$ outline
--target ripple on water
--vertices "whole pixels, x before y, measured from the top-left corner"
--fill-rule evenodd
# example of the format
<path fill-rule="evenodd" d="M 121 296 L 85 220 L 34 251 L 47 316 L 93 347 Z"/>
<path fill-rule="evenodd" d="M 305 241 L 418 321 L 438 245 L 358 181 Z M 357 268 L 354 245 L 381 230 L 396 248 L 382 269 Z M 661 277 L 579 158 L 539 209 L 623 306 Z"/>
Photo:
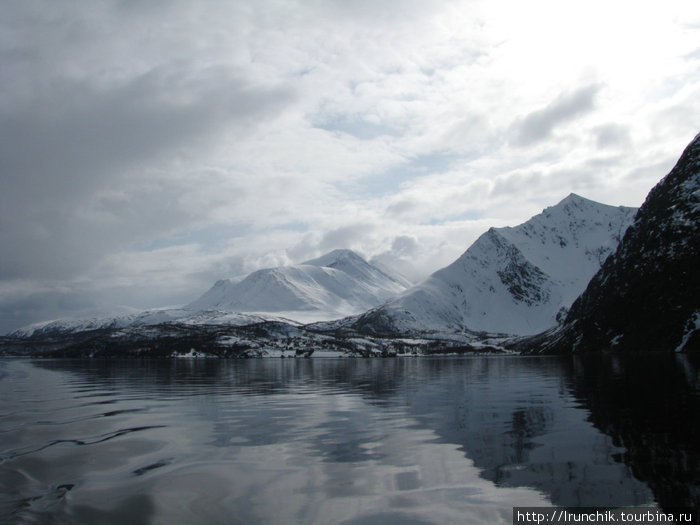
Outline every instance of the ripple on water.
<path fill-rule="evenodd" d="M 442 359 L 350 360 L 263 360 L 205 363 L 137 362 L 5 362 L 0 384 L 0 512 L 19 521 L 121 523 L 137 520 L 143 523 L 385 523 L 511 522 L 511 506 L 642 504 L 653 502 L 653 493 L 620 461 L 622 449 L 592 425 L 585 398 L 575 396 L 572 368 L 558 359 Z"/>

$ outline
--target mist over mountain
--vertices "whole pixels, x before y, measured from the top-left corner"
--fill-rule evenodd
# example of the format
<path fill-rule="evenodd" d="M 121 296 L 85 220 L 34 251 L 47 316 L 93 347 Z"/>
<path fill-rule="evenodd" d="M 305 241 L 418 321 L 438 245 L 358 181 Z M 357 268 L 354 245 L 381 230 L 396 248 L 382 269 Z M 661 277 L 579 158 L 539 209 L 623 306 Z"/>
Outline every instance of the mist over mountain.
<path fill-rule="evenodd" d="M 217 281 L 211 289 L 186 307 L 191 310 L 218 310 L 230 312 L 257 312 L 282 314 L 293 319 L 307 321 L 336 318 L 359 313 L 380 304 L 404 290 L 408 286 L 405 280 L 371 264 L 351 250 L 335 250 L 318 258 L 295 265 L 258 270 L 238 281 L 226 280 Z"/>

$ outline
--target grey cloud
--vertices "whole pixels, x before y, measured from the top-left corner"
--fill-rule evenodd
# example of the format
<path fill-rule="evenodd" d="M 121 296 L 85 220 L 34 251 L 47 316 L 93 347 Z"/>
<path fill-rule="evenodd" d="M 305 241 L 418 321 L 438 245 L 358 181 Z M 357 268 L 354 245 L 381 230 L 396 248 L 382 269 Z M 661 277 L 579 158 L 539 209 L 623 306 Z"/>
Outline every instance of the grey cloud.
<path fill-rule="evenodd" d="M 162 152 L 219 131 L 223 126 L 233 123 L 242 126 L 289 100 L 290 93 L 280 90 L 265 90 L 247 85 L 242 79 L 216 72 L 193 81 L 182 78 L 183 72 L 154 70 L 118 86 L 103 88 L 68 80 L 57 80 L 53 91 L 23 107 L 7 108 L 0 114 L 0 150 L 6 170 L 4 174 L 19 188 L 26 190 L 38 182 L 47 183 L 52 187 L 78 183 L 72 191 L 88 189 L 102 177 L 110 176 L 111 172 L 153 157 Z"/>
<path fill-rule="evenodd" d="M 181 148 L 202 147 L 210 137 L 226 129 L 244 132 L 285 105 L 292 97 L 291 92 L 281 89 L 263 89 L 249 85 L 240 78 L 216 70 L 192 81 L 181 72 L 155 70 L 120 85 L 107 88 L 61 79 L 52 91 L 24 106 L 5 108 L 0 113 L 0 157 L 2 161 L 3 190 L 0 199 L 0 242 L 6 255 L 0 263 L 0 273 L 7 277 L 29 277 L 32 269 L 50 258 L 52 268 L 71 272 L 80 269 L 82 261 L 70 255 L 90 256 L 84 251 L 104 249 L 104 241 L 116 242 L 124 227 L 105 231 L 95 231 L 96 225 L 84 222 L 73 212 L 81 206 L 101 206 L 94 199 L 98 190 L 114 190 L 129 193 L 132 198 L 116 204 L 125 223 L 131 218 L 139 234 L 161 231 L 165 222 L 188 218 L 191 211 L 177 208 L 177 193 L 187 189 L 161 180 L 150 185 L 150 196 L 127 182 L 127 174 L 142 173 L 136 181 L 147 188 L 144 166 L 167 165 L 169 154 L 175 154 Z M 76 245 L 73 251 L 63 243 Z"/>
<path fill-rule="evenodd" d="M 386 207 L 386 214 L 394 217 L 403 215 L 411 212 L 417 209 L 419 205 L 415 200 L 404 199 L 393 203 Z"/>
<path fill-rule="evenodd" d="M 585 191 L 598 186 L 604 176 L 601 172 L 601 162 L 596 165 L 586 164 L 570 168 L 558 169 L 545 173 L 538 171 L 519 171 L 497 177 L 494 182 L 491 194 L 494 197 L 509 197 L 527 195 L 532 195 L 537 192 L 544 194 L 565 194 L 574 191 Z M 609 161 L 614 163 L 614 158 Z"/>
<path fill-rule="evenodd" d="M 319 118 L 313 122 L 314 127 L 328 131 L 345 133 L 361 140 L 371 140 L 383 135 L 388 135 L 395 134 L 396 130 L 385 124 L 377 124 L 360 119 L 358 119 L 343 115 L 333 115 Z"/>
<path fill-rule="evenodd" d="M 30 292 L 22 295 L 10 296 L 0 296 L 0 335 L 35 322 L 53 319 L 65 316 L 67 311 L 83 311 L 97 307 L 93 296 L 84 292 L 60 290 L 45 290 Z"/>
<path fill-rule="evenodd" d="M 550 137 L 555 128 L 593 109 L 595 97 L 602 87 L 597 84 L 593 84 L 579 89 L 573 92 L 562 94 L 545 107 L 530 113 L 524 117 L 515 121 L 511 127 L 511 144 L 518 146 L 528 146 L 546 139 Z"/>
<path fill-rule="evenodd" d="M 649 181 L 648 185 L 653 186 L 662 176 L 670 171 L 677 160 L 677 156 L 670 156 L 662 159 L 652 164 L 648 164 L 634 169 L 630 171 L 625 175 L 623 180 L 629 184 L 639 184 L 640 181 Z"/>
<path fill-rule="evenodd" d="M 409 280 L 413 282 L 417 282 L 426 276 L 415 266 L 415 258 L 424 248 L 414 236 L 408 235 L 399 235 L 394 238 L 390 249 L 374 256 L 371 260 L 372 263 L 382 265 L 404 276 Z"/>
<path fill-rule="evenodd" d="M 304 235 L 302 239 L 293 246 L 286 250 L 286 254 L 293 263 L 299 263 L 305 260 L 311 259 L 335 249 L 355 249 L 359 245 L 371 234 L 376 230 L 375 226 L 369 223 L 356 223 L 342 227 L 327 231 L 321 235 L 317 232 L 311 232 Z"/>
<path fill-rule="evenodd" d="M 625 159 L 625 155 L 607 155 L 603 156 L 593 157 L 583 163 L 584 168 L 600 171 L 603 170 L 618 169 L 624 165 Z"/>
<path fill-rule="evenodd" d="M 213 16 L 210 9 L 186 2 L 170 3 L 167 11 L 131 2 L 0 3 L 0 61 L 3 65 L 0 87 L 4 102 L 0 108 L 0 254 L 1 279 L 68 279 L 81 274 L 104 255 L 182 227 L 188 228 L 208 215 L 211 202 L 222 200 L 213 189 L 208 192 L 202 164 L 188 164 L 188 159 L 205 153 L 214 140 L 225 135 L 233 140 L 270 121 L 294 100 L 297 94 L 288 86 L 266 84 L 252 80 L 247 70 L 226 65 L 227 52 L 214 57 L 201 50 L 221 41 L 201 37 L 197 31 Z M 192 195 L 201 196 L 204 205 L 193 206 Z M 237 30 L 237 17 L 225 27 Z M 226 198 L 234 204 L 240 193 Z"/>
<path fill-rule="evenodd" d="M 416 17 L 427 16 L 438 2 L 427 3 L 420 0 L 387 0 L 380 2 L 369 0 L 357 0 L 350 2 L 339 0 L 323 0 L 318 2 L 318 6 L 339 17 L 354 19 L 364 24 L 391 21 L 395 22 L 398 17 Z"/>
<path fill-rule="evenodd" d="M 519 194 L 525 191 L 530 191 L 542 185 L 544 177 L 540 172 L 533 172 L 529 171 L 525 172 L 518 171 L 518 172 L 500 176 L 495 179 L 491 191 L 491 196 L 498 196 Z"/>
<path fill-rule="evenodd" d="M 594 133 L 597 147 L 603 149 L 615 147 L 623 147 L 631 145 L 631 137 L 629 131 L 626 127 L 612 123 L 600 126 L 599 126 L 594 129 Z"/>
<path fill-rule="evenodd" d="M 183 304 L 193 300 L 211 286 L 220 276 L 215 278 L 211 275 L 194 275 L 191 285 L 185 289 L 165 287 L 158 283 L 150 284 L 146 281 L 129 285 L 114 286 L 99 290 L 86 289 L 79 286 L 56 286 L 52 288 L 28 290 L 24 293 L 0 294 L 0 335 L 22 327 L 37 322 L 62 318 L 87 318 L 130 313 L 134 308 L 116 306 L 122 304 L 127 304 L 135 308 L 149 308 L 155 305 L 170 305 Z"/>
<path fill-rule="evenodd" d="M 369 223 L 357 223 L 331 230 L 321 234 L 314 232 L 308 233 L 298 242 L 293 246 L 286 250 L 286 254 L 293 262 L 298 263 L 318 256 L 328 252 L 334 249 L 353 249 L 375 231 L 375 226 Z"/>
<path fill-rule="evenodd" d="M 316 232 L 306 234 L 302 239 L 293 246 L 289 248 L 287 248 L 286 253 L 290 260 L 296 263 L 311 259 L 319 255 L 318 248 L 320 237 Z"/>
<path fill-rule="evenodd" d="M 328 251 L 334 249 L 350 248 L 359 241 L 361 241 L 367 234 L 372 232 L 375 228 L 372 224 L 366 223 L 357 223 L 348 226 L 342 227 L 329 231 L 323 235 L 319 244 L 319 248 L 323 251 Z"/>
<path fill-rule="evenodd" d="M 401 235 L 394 238 L 391 249 L 394 252 L 401 255 L 411 255 L 415 253 L 419 250 L 419 244 L 416 238 L 412 236 L 405 235 Z"/>

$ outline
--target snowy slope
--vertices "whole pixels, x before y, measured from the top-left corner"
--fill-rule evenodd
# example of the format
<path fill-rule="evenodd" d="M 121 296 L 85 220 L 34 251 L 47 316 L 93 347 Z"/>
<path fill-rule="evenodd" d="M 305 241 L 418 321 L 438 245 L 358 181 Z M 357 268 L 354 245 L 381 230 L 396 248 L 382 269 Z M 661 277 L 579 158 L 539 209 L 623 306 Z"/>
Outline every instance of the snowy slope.
<path fill-rule="evenodd" d="M 290 321 L 278 316 L 266 316 L 211 310 L 196 311 L 180 308 L 159 308 L 129 314 L 80 318 L 66 318 L 35 323 L 11 332 L 8 336 L 16 338 L 43 337 L 54 337 L 88 331 L 152 326 L 164 324 L 205 325 L 222 325 L 241 326 L 271 320 Z"/>
<path fill-rule="evenodd" d="M 51 320 L 34 323 L 16 330 L 8 334 L 9 337 L 14 337 L 21 338 L 51 334 L 55 335 L 67 333 L 93 330 L 107 328 L 122 328 L 129 325 L 137 316 L 137 314 L 125 314 L 114 316 L 106 316 L 83 318 L 67 318 Z"/>
<path fill-rule="evenodd" d="M 376 306 L 403 291 L 406 287 L 400 279 L 392 276 L 367 262 L 351 250 L 336 250 L 319 258 L 307 261 L 299 265 L 279 267 L 259 270 L 239 281 L 221 280 L 197 300 L 186 307 L 192 310 L 209 310 L 213 309 L 232 312 L 246 312 L 273 313 L 300 320 L 308 321 L 333 318 L 356 314 Z"/>
<path fill-rule="evenodd" d="M 452 332 L 473 331 L 524 335 L 538 333 L 557 324 L 557 319 L 582 291 L 607 257 L 617 246 L 623 234 L 634 218 L 636 208 L 607 206 L 573 194 L 517 227 L 492 228 L 485 233 L 455 262 L 435 273 L 422 283 L 408 290 L 392 301 L 359 317 L 353 327 L 368 333 Z"/>

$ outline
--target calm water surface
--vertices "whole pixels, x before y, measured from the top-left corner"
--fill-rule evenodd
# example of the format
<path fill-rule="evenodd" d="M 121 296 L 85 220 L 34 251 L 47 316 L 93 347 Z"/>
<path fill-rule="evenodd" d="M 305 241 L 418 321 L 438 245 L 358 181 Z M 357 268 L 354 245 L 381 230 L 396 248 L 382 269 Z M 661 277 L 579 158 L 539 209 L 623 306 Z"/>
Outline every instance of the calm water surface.
<path fill-rule="evenodd" d="M 10 523 L 170 523 L 336 523 L 379 524 L 510 523 L 513 505 L 618 506 L 698 502 L 698 366 L 682 356 L 666 356 L 650 364 L 602 357 L 591 363 L 571 358 L 494 357 L 393 359 L 303 359 L 128 361 L 0 360 L 0 517 Z"/>

